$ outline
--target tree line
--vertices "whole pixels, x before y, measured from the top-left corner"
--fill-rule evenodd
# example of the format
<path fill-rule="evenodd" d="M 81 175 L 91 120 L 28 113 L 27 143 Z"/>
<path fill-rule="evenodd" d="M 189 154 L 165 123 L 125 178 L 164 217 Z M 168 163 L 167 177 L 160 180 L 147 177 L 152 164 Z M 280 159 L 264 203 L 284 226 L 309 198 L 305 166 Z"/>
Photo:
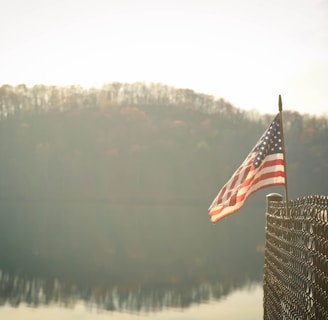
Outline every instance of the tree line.
<path fill-rule="evenodd" d="M 98 198 L 124 202 L 135 201 L 143 202 L 152 201 L 192 201 L 205 202 L 215 195 L 218 187 L 222 186 L 249 152 L 272 119 L 272 115 L 256 115 L 236 108 L 222 99 L 216 100 L 211 96 L 196 93 L 188 89 L 177 89 L 160 84 L 126 83 L 110 83 L 99 89 L 84 90 L 80 87 L 35 86 L 29 89 L 24 84 L 16 87 L 4 86 L 0 87 L 0 126 L 1 170 L 0 197 L 61 198 L 69 197 Z M 323 192 L 328 188 L 326 178 L 328 149 L 327 145 L 328 129 L 327 118 L 286 111 L 284 117 L 287 171 L 290 195 L 294 197 Z"/>

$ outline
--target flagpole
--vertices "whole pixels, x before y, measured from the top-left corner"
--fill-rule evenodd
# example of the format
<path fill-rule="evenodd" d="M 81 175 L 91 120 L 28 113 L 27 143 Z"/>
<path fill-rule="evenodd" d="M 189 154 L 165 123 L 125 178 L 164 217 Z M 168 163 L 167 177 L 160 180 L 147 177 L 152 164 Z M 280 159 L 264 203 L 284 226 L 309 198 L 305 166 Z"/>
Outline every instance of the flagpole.
<path fill-rule="evenodd" d="M 282 142 L 283 155 L 284 159 L 284 163 L 285 181 L 285 186 L 284 184 L 285 192 L 286 211 L 287 216 L 289 212 L 288 203 L 288 191 L 287 176 L 286 165 L 285 146 L 284 135 L 283 128 L 282 109 L 282 102 L 281 95 L 279 95 L 278 105 L 279 109 L 280 122 L 281 126 Z"/>

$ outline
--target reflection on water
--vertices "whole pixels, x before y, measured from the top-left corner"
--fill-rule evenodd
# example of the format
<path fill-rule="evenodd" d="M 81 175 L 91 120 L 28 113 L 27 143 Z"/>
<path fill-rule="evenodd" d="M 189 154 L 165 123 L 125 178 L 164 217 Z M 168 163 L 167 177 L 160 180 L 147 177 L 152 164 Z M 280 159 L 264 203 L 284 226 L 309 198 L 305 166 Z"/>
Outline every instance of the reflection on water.
<path fill-rule="evenodd" d="M 35 309 L 23 304 L 18 308 L 14 308 L 8 305 L 3 306 L 0 310 L 0 319 L 5 320 L 19 319 L 30 320 L 55 320 L 59 319 L 70 320 L 75 319 L 102 320 L 106 319 L 110 316 L 111 319 L 127 320 L 146 320 L 150 319 L 159 320 L 214 320 L 218 319 L 233 320 L 259 320 L 263 319 L 263 310 L 262 306 L 263 294 L 262 286 L 258 285 L 235 291 L 226 298 L 218 301 L 211 301 L 207 303 L 192 306 L 186 309 L 173 308 L 160 310 L 161 312 L 134 313 L 128 312 L 106 311 L 93 308 L 93 309 L 81 302 L 77 302 L 73 307 L 65 308 L 59 305 L 41 306 Z"/>
<path fill-rule="evenodd" d="M 3 204 L 0 216 L 0 302 L 2 311 L 9 305 L 18 309 L 25 305 L 41 308 L 51 306 L 49 313 L 57 305 L 69 308 L 83 304 L 89 309 L 110 312 L 121 311 L 140 314 L 161 313 L 169 308 L 189 310 L 191 306 L 221 300 L 241 288 L 262 282 L 263 255 L 258 249 L 263 241 L 264 220 L 255 219 L 254 209 L 249 211 L 247 218 L 231 219 L 213 226 L 209 221 L 203 207 L 191 206 L 137 206 L 109 205 L 105 203 L 80 203 L 17 202 Z"/>
<path fill-rule="evenodd" d="M 27 304 L 33 307 L 38 307 L 48 305 L 60 305 L 70 307 L 74 306 L 82 302 L 90 308 L 95 308 L 110 311 L 143 312 L 152 312 L 169 308 L 185 308 L 189 307 L 193 304 L 200 304 L 209 301 L 218 300 L 224 298 L 238 288 L 230 283 L 225 282 L 214 284 L 204 283 L 197 286 L 189 286 L 170 288 L 158 288 L 138 289 L 132 288 L 123 290 L 119 287 L 106 288 L 96 287 L 86 287 L 68 286 L 56 280 L 52 283 L 39 279 L 29 279 L 0 272 L 0 301 L 1 305 L 8 304 L 13 307 L 17 307 L 21 304 Z M 244 286 L 251 286 L 250 282 Z"/>

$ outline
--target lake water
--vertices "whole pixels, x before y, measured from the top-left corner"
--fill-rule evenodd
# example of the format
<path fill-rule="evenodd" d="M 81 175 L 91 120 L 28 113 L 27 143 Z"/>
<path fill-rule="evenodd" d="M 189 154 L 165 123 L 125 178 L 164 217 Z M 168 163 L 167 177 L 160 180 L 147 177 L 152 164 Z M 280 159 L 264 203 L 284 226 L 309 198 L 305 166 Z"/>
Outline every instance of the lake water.
<path fill-rule="evenodd" d="M 151 312 L 147 313 L 143 312 L 136 314 L 129 312 L 111 312 L 89 307 L 82 302 L 77 302 L 74 306 L 64 307 L 59 305 L 33 307 L 23 304 L 16 308 L 9 305 L 5 305 L 0 308 L 0 319 L 5 320 L 45 320 L 55 320 L 59 319 L 66 320 L 80 319 L 91 320 L 101 320 L 109 318 L 123 320 L 147 320 L 151 319 L 158 320 L 214 320 L 218 319 L 233 320 L 258 320 L 263 319 L 263 309 L 262 305 L 263 299 L 263 292 L 261 284 L 252 286 L 253 287 L 236 290 L 223 299 L 218 301 L 210 301 L 206 303 L 193 305 L 191 307 L 184 309 L 177 308 L 165 309 L 159 312 Z"/>
<path fill-rule="evenodd" d="M 263 293 L 262 286 L 263 268 L 264 214 L 257 209 L 248 208 L 241 214 L 214 225 L 210 222 L 204 205 L 141 204 L 137 205 L 111 204 L 99 201 L 14 201 L 2 203 L 0 218 L 0 319 L 104 319 L 110 317 L 114 319 L 162 319 L 186 320 L 205 319 L 263 319 Z"/>

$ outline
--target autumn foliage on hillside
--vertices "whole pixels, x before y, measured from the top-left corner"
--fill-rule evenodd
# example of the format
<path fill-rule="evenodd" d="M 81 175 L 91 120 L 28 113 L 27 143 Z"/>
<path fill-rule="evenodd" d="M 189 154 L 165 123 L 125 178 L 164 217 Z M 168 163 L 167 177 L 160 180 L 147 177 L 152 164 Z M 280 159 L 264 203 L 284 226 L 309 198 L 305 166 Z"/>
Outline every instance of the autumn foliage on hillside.
<path fill-rule="evenodd" d="M 29 198 L 104 199 L 115 202 L 162 203 L 204 202 L 208 203 L 222 184 L 227 180 L 251 149 L 271 119 L 273 115 L 260 115 L 243 111 L 234 107 L 223 99 L 219 99 L 187 89 L 178 89 L 160 84 L 128 83 L 110 83 L 101 88 L 85 89 L 78 86 L 62 87 L 38 85 L 28 89 L 24 84 L 14 87 L 5 85 L 0 88 L 0 157 L 1 167 L 0 196 L 10 198 Z M 295 196 L 324 192 L 327 182 L 323 173 L 327 171 L 327 146 L 328 130 L 327 119 L 286 111 L 284 115 L 285 134 L 287 154 L 287 172 L 291 194 Z"/>

